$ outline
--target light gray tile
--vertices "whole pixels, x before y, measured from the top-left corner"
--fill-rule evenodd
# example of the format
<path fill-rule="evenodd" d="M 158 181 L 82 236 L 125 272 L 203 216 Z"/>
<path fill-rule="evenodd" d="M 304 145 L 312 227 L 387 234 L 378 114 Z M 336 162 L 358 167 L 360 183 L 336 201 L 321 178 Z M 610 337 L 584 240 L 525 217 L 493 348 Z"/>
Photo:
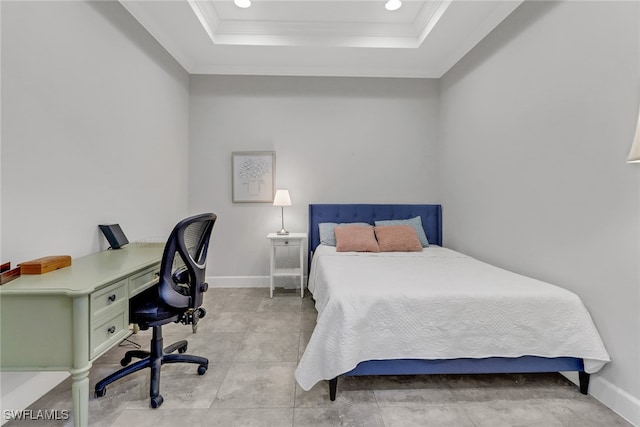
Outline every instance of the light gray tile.
<path fill-rule="evenodd" d="M 196 334 L 190 334 L 187 338 L 188 344 L 187 353 L 208 358 L 210 363 L 232 362 L 244 339 L 246 333 L 240 332 L 208 332 L 198 331 Z M 179 340 L 181 336 L 175 336 L 169 335 L 164 340 L 165 344 L 169 344 Z"/>
<path fill-rule="evenodd" d="M 259 312 L 298 312 L 302 311 L 302 298 L 300 298 L 299 294 L 287 294 L 275 296 L 274 298 L 263 298 L 257 310 Z"/>
<path fill-rule="evenodd" d="M 294 413 L 294 425 L 297 427 L 307 426 L 312 427 L 319 427 L 323 426 L 332 427 L 340 426 L 349 427 L 364 426 L 368 427 L 385 426 L 379 408 L 374 404 L 358 404 L 352 405 L 333 407 L 295 408 Z"/>
<path fill-rule="evenodd" d="M 212 404 L 212 408 L 257 408 L 274 407 L 289 408 L 293 406 L 295 383 L 294 377 L 295 363 L 273 363 L 263 362 L 261 363 L 234 363 L 230 368 Z"/>
<path fill-rule="evenodd" d="M 400 406 L 396 407 L 382 407 L 380 410 L 386 427 L 428 426 L 439 427 L 437 426 L 448 427 L 452 426 L 461 427 L 474 427 L 474 425 L 467 415 L 464 409 L 457 407 L 436 406 L 420 407 L 407 407 Z"/>
<path fill-rule="evenodd" d="M 214 300 L 212 301 L 208 301 L 206 306 L 207 312 L 255 312 L 262 300 L 262 296 L 244 295 L 233 295 L 225 296 L 227 295 L 217 298 L 209 298 Z"/>
<path fill-rule="evenodd" d="M 213 310 L 207 313 L 205 319 L 201 320 L 199 327 L 199 331 L 208 332 L 243 332 L 247 331 L 254 313 L 248 312 L 213 312 Z"/>
<path fill-rule="evenodd" d="M 197 375 L 197 365 L 187 364 L 167 364 L 162 366 L 160 385 L 160 393 L 164 399 L 161 409 L 185 408 L 204 409 L 209 408 L 231 365 L 227 364 L 210 364 L 204 375 Z M 144 388 L 132 394 L 126 406 L 127 409 L 138 409 L 149 408 L 149 379 Z"/>
<path fill-rule="evenodd" d="M 203 423 L 203 427 L 291 427 L 293 424 L 293 408 L 249 408 L 235 409 L 211 408 L 207 414 Z"/>
<path fill-rule="evenodd" d="M 555 399 L 559 398 L 578 399 L 583 399 L 576 386 L 565 380 L 560 379 L 560 374 L 540 374 L 537 379 L 535 374 L 525 375 L 493 374 L 485 374 L 483 375 L 451 375 L 445 376 L 450 387 L 455 401 L 462 402 L 482 402 L 508 400 L 521 401 L 536 399 Z"/>
<path fill-rule="evenodd" d="M 309 292 L 305 292 L 305 296 L 302 300 L 302 311 L 312 311 L 317 313 L 317 311 L 315 307 L 315 302 Z"/>
<path fill-rule="evenodd" d="M 380 406 L 421 406 L 437 404 L 444 404 L 454 402 L 454 396 L 446 381 L 446 379 L 438 375 L 417 375 L 415 376 L 382 376 L 368 377 L 368 381 L 373 381 L 371 387 L 375 389 L 375 396 Z"/>
<path fill-rule="evenodd" d="M 288 312 L 262 312 L 254 313 L 250 324 L 248 328 L 248 332 L 299 332 L 301 329 L 301 312 Z"/>
<path fill-rule="evenodd" d="M 299 333 L 276 332 L 278 333 L 246 333 L 239 349 L 235 355 L 234 361 L 239 362 L 280 361 L 295 362 L 297 361 L 299 342 Z"/>
<path fill-rule="evenodd" d="M 304 331 L 312 331 L 315 329 L 317 318 L 317 312 L 315 311 L 303 311 L 302 314 L 302 321 L 301 330 Z"/>
<path fill-rule="evenodd" d="M 303 354 L 311 337 L 312 333 L 312 331 L 302 331 L 300 334 L 299 346 L 298 361 L 301 359 Z"/>
<path fill-rule="evenodd" d="M 177 426 L 204 427 L 203 420 L 207 413 L 206 409 L 195 410 L 193 409 L 171 409 L 163 407 L 156 409 L 127 409 L 122 412 L 110 427 L 129 427 L 133 426 L 140 427 Z"/>
<path fill-rule="evenodd" d="M 465 409 L 469 417 L 476 427 L 517 427 L 534 426 L 557 427 L 563 426 L 562 422 L 549 412 L 549 407 L 547 403 L 539 403 L 531 404 L 526 402 L 513 401 L 485 402 L 481 404 L 466 405 Z"/>
<path fill-rule="evenodd" d="M 584 400 L 557 399 L 559 400 L 546 401 L 545 408 L 557 419 L 565 426 L 585 427 L 616 426 L 631 426 L 633 425 L 591 397 L 588 397 Z"/>
<path fill-rule="evenodd" d="M 339 379 L 338 390 L 335 401 L 330 401 L 329 392 L 328 381 L 321 381 L 315 385 L 308 391 L 303 390 L 299 385 L 296 385 L 295 407 L 335 407 L 350 406 L 356 404 L 376 404 L 376 399 L 373 391 L 368 387 L 368 383 L 361 378 L 350 377 L 345 379 Z"/>
<path fill-rule="evenodd" d="M 228 288 L 216 287 L 214 288 L 210 288 L 205 297 L 205 306 L 208 300 L 206 297 L 210 296 L 214 299 L 228 297 L 240 296 L 259 297 L 269 297 L 269 287 L 249 288 Z"/>

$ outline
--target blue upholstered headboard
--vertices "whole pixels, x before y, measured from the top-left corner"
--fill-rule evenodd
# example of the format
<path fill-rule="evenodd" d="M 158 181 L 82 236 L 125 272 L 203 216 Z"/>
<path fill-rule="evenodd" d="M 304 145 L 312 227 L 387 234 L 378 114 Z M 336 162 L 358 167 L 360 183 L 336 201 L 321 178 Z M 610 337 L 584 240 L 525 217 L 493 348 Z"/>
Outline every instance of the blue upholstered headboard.
<path fill-rule="evenodd" d="M 320 243 L 318 224 L 324 222 L 344 223 L 355 222 L 365 222 L 373 225 L 375 220 L 406 219 L 420 216 L 424 230 L 430 243 L 442 246 L 442 205 L 394 204 L 309 204 L 309 255 Z"/>

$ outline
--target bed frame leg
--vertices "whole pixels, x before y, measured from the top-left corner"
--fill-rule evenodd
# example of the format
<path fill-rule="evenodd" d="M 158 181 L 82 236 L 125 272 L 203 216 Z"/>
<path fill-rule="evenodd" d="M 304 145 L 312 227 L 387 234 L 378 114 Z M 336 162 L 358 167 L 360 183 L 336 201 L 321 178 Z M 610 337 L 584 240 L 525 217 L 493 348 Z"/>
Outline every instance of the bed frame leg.
<path fill-rule="evenodd" d="M 336 397 L 337 386 L 337 382 L 338 378 L 336 377 L 330 380 L 329 381 L 329 391 L 330 401 L 335 401 Z"/>
<path fill-rule="evenodd" d="M 587 373 L 583 371 L 578 371 L 579 377 L 579 389 L 581 394 L 587 395 L 588 393 L 589 382 L 590 378 L 590 374 Z"/>

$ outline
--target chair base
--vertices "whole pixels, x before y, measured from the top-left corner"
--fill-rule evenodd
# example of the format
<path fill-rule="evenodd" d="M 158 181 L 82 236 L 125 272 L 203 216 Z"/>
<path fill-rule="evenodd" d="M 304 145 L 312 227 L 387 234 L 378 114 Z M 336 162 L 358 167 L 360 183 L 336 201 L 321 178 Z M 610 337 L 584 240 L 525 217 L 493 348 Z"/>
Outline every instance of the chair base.
<path fill-rule="evenodd" d="M 186 340 L 179 341 L 170 345 L 163 349 L 163 342 L 161 326 L 154 326 L 150 349 L 150 351 L 134 350 L 127 352 L 121 362 L 124 367 L 118 371 L 108 376 L 96 384 L 95 389 L 95 397 L 98 398 L 106 395 L 106 387 L 110 384 L 130 374 L 149 367 L 151 371 L 150 389 L 149 393 L 150 399 L 150 407 L 157 408 L 163 404 L 163 397 L 159 394 L 160 384 L 160 377 L 161 365 L 169 363 L 189 363 L 199 365 L 197 371 L 198 375 L 204 375 L 208 368 L 208 359 L 198 356 L 183 354 L 186 350 L 188 344 Z M 142 359 L 130 365 L 129 364 L 134 357 Z M 171 354 L 177 350 L 180 354 Z"/>

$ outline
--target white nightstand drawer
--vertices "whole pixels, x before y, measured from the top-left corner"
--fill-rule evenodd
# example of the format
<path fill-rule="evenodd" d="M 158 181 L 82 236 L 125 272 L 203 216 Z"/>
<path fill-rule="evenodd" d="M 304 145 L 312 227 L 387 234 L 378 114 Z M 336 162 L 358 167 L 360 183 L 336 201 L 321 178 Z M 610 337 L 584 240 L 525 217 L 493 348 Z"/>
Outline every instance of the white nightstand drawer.
<path fill-rule="evenodd" d="M 91 294 L 91 302 L 90 300 L 91 314 L 92 318 L 96 318 L 108 315 L 109 311 L 122 309 L 120 308 L 115 308 L 124 304 L 126 307 L 128 301 L 127 292 L 127 279 L 123 279 Z"/>
<path fill-rule="evenodd" d="M 285 240 L 286 239 L 279 240 L 275 240 L 275 238 L 272 242 L 273 246 L 300 246 L 301 242 L 301 240 L 299 239 Z"/>
<path fill-rule="evenodd" d="M 127 306 L 124 305 L 122 310 L 106 320 L 102 321 L 97 321 L 97 326 L 92 324 L 92 329 L 90 335 L 90 358 L 92 359 L 96 357 L 116 343 L 122 340 L 129 334 L 128 325 L 128 319 Z"/>
<path fill-rule="evenodd" d="M 146 289 L 157 282 L 159 276 L 160 266 L 159 264 L 136 274 L 130 278 L 129 289 L 129 293 L 130 297 L 135 295 Z"/>

